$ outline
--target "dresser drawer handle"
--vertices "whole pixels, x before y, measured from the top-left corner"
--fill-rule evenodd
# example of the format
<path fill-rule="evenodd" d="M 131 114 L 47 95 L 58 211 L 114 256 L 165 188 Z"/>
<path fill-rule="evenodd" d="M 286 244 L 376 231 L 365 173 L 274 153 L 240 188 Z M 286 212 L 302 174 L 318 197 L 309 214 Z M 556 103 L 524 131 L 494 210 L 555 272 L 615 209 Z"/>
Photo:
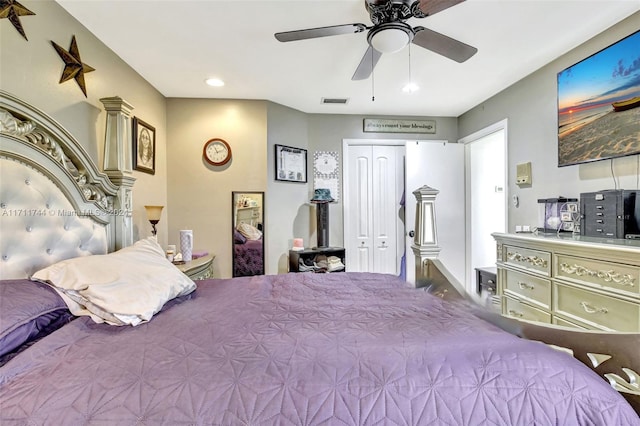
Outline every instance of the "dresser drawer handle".
<path fill-rule="evenodd" d="M 534 285 L 529 284 L 525 282 L 518 282 L 518 284 L 519 288 L 523 290 L 527 289 L 528 290 L 532 290 L 535 288 Z"/>
<path fill-rule="evenodd" d="M 523 313 L 513 310 L 509 310 L 508 312 L 510 316 L 519 317 L 523 317 L 524 315 Z"/>
<path fill-rule="evenodd" d="M 608 313 L 608 309 L 604 307 L 600 308 L 594 306 L 589 304 L 588 302 L 583 301 L 579 303 L 586 313 L 593 314 L 597 314 L 601 313 L 604 314 Z"/>

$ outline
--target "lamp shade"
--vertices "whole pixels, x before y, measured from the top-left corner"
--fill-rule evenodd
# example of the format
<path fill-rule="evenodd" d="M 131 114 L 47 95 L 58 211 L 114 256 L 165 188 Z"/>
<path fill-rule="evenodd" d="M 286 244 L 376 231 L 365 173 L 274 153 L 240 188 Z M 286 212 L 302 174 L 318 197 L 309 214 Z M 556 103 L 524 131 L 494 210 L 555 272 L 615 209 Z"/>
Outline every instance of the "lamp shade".
<path fill-rule="evenodd" d="M 146 212 L 148 220 L 151 221 L 156 221 L 156 223 L 160 220 L 161 214 L 164 206 L 157 206 L 145 205 Z"/>

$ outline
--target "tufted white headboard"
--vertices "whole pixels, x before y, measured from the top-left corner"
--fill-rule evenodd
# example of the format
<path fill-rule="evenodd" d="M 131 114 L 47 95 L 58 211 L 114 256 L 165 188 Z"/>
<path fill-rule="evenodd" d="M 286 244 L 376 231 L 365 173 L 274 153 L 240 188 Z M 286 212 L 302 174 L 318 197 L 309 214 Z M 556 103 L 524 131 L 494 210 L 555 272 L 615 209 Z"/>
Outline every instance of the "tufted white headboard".
<path fill-rule="evenodd" d="M 93 254 L 103 254 L 123 245 L 116 240 L 122 235 L 116 228 L 119 214 L 130 214 L 126 211 L 117 211 L 118 207 L 123 205 L 119 199 L 118 186 L 111 182 L 106 174 L 101 173 L 77 140 L 58 123 L 43 112 L 5 92 L 0 91 L 0 279 L 25 278 L 41 268 L 64 259 Z"/>

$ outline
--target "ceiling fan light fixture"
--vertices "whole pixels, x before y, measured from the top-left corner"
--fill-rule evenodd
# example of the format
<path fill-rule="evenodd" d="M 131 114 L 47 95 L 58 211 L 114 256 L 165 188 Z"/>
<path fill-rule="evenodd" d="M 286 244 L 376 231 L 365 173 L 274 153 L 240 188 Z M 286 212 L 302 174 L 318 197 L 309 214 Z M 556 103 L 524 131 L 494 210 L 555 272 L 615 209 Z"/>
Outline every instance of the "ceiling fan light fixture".
<path fill-rule="evenodd" d="M 368 35 L 368 41 L 371 46 L 379 52 L 384 53 L 392 53 L 400 51 L 412 41 L 414 33 L 409 25 L 399 22 L 382 24 L 372 29 Z"/>

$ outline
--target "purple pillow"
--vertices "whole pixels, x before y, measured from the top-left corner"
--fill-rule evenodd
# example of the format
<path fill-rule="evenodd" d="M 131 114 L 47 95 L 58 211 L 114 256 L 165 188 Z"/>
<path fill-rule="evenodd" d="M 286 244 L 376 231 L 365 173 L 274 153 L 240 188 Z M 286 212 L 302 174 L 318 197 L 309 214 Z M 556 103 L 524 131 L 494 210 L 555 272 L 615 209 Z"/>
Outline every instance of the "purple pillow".
<path fill-rule="evenodd" d="M 234 243 L 237 244 L 245 244 L 247 240 L 247 238 L 241 233 L 236 229 L 234 231 Z"/>
<path fill-rule="evenodd" d="M 35 339 L 38 339 L 67 323 L 72 317 L 66 305 L 59 295 L 51 288 L 44 284 L 24 279 L 20 280 L 0 280 L 0 358 Z"/>

